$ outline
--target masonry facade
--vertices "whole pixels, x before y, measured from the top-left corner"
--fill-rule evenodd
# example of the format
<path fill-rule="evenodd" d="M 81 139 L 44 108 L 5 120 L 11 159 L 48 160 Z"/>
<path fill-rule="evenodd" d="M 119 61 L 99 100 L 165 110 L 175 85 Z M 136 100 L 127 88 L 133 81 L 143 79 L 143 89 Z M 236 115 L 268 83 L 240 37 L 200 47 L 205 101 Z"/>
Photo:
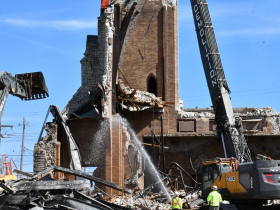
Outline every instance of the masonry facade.
<path fill-rule="evenodd" d="M 129 132 L 123 132 L 123 128 L 113 125 L 119 117 L 110 115 L 112 91 L 112 64 L 114 57 L 113 46 L 114 20 L 115 5 L 119 4 L 122 8 L 122 16 L 124 17 L 132 7 L 134 2 L 130 1 L 116 1 L 114 5 L 105 10 L 98 19 L 98 36 L 88 35 L 85 56 L 81 61 L 82 71 L 82 86 L 73 97 L 63 111 L 63 115 L 68 118 L 67 122 L 73 135 L 81 143 L 82 165 L 87 166 L 98 166 L 95 175 L 123 186 L 126 180 L 132 180 L 131 182 L 127 181 L 127 185 L 133 185 L 137 175 L 137 183 L 142 189 L 144 185 L 144 173 L 140 161 L 141 157 L 133 157 L 137 152 L 132 141 L 128 144 L 130 137 Z M 178 14 L 177 1 L 138 1 L 127 29 L 118 65 L 120 70 L 117 75 L 117 85 L 139 91 L 152 93 L 158 100 L 168 102 L 170 106 L 162 107 L 149 106 L 146 110 L 139 112 L 132 112 L 124 108 L 118 100 L 117 114 L 125 118 L 141 141 L 143 134 L 150 134 L 152 121 L 155 133 L 160 133 L 160 119 L 163 115 L 164 129 L 167 133 L 176 133 L 176 117 L 179 104 L 178 75 Z M 88 100 L 91 94 L 95 94 L 99 84 L 102 88 L 102 106 L 97 108 L 102 116 L 102 122 L 92 118 L 70 118 L 72 113 Z M 102 143 L 100 143 L 98 130 L 102 129 L 100 125 L 108 127 L 108 133 L 102 132 Z M 95 158 L 89 158 L 89 148 L 95 148 Z M 113 169 L 119 164 L 122 173 L 118 173 Z M 132 173 L 128 161 L 128 156 L 132 159 L 130 164 L 133 166 Z M 62 149 L 66 144 L 65 135 L 62 142 Z M 67 167 L 68 161 L 62 161 L 62 166 Z M 66 160 L 67 148 L 62 153 Z M 102 157 L 101 150 L 107 154 Z M 120 124 L 125 125 L 119 121 Z"/>
<path fill-rule="evenodd" d="M 144 146 L 156 167 L 167 173 L 172 162 L 176 162 L 194 177 L 200 176 L 200 162 L 205 159 L 224 156 L 223 148 L 220 139 L 216 134 L 214 122 L 214 115 L 212 109 L 202 109 L 184 110 L 180 108 L 179 94 L 178 55 L 178 0 L 137 0 L 136 2 L 127 0 L 117 0 L 102 12 L 98 20 L 98 35 L 87 35 L 85 55 L 81 60 L 81 72 L 82 84 L 62 112 L 73 135 L 79 144 L 83 167 L 97 167 L 94 175 L 119 185 L 133 188 L 137 186 L 143 188 L 154 182 L 148 166 L 139 150 L 138 140 Z M 278 138 L 279 138 L 279 120 L 280 115 L 270 108 L 259 109 L 253 108 L 244 108 L 235 110 L 236 115 L 241 116 L 246 130 L 245 134 L 254 159 L 258 153 L 269 155 L 276 160 L 280 158 Z M 59 164 L 64 167 L 69 167 L 69 153 L 67 147 L 67 138 L 60 125 L 57 125 L 57 140 L 61 144 Z M 114 45 L 116 33 L 116 18 L 120 18 L 122 27 L 127 26 L 121 46 Z M 111 195 L 120 193 L 111 189 L 98 186 Z M 133 12 L 126 26 L 124 20 L 128 17 L 133 8 Z M 192 182 L 185 176 L 185 183 L 191 187 Z M 178 172 L 170 170 L 170 174 L 176 177 Z M 114 60 L 118 56 L 117 68 L 114 67 Z M 116 50 L 121 49 L 120 54 L 116 54 Z M 114 85 L 114 75 L 116 75 L 116 84 Z"/>

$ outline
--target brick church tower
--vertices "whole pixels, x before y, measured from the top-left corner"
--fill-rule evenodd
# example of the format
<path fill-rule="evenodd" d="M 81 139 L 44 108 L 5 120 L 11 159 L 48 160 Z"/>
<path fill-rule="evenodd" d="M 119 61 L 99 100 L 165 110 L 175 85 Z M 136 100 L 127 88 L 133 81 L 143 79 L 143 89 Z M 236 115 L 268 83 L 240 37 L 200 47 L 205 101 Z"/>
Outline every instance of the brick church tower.
<path fill-rule="evenodd" d="M 81 61 L 82 71 L 82 85 L 63 110 L 64 115 L 72 133 L 81 146 L 82 166 L 98 167 L 94 174 L 108 181 L 124 186 L 126 181 L 133 177 L 138 177 L 139 187 L 144 188 L 144 171 L 140 157 L 136 160 L 131 160 L 134 174 L 131 174 L 131 169 L 128 162 L 128 157 L 132 158 L 137 152 L 133 148 L 133 143 L 129 143 L 131 136 L 122 122 L 125 118 L 136 134 L 139 140 L 143 143 L 143 135 L 151 135 L 151 124 L 156 135 L 161 133 L 161 118 L 163 122 L 163 130 L 165 134 L 176 132 L 176 118 L 179 105 L 178 64 L 178 13 L 177 0 L 159 0 L 149 1 L 145 0 L 131 1 L 125 1 L 117 0 L 110 6 L 102 11 L 98 21 L 98 35 L 87 35 L 86 50 Z M 67 167 L 67 149 L 62 149 L 62 165 Z M 64 134 L 61 148 L 68 148 L 63 146 L 66 140 Z M 110 189 L 105 190 L 111 194 L 117 193 Z"/>

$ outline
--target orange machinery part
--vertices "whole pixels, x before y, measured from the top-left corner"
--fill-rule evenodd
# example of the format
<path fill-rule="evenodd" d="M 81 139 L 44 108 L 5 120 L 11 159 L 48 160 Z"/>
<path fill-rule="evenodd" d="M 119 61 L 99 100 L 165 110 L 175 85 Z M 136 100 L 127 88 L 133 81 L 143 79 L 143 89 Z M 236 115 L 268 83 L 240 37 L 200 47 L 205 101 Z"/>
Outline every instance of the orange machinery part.
<path fill-rule="evenodd" d="M 101 9 L 107 9 L 108 8 L 110 4 L 110 0 L 101 0 Z"/>
<path fill-rule="evenodd" d="M 7 158 L 5 153 L 2 154 L 3 167 L 3 171 L 5 175 L 12 175 L 13 173 L 12 166 L 12 162 L 13 162 L 15 167 L 17 168 L 15 169 L 18 169 L 15 163 L 12 158 L 10 158 L 10 162 L 7 162 Z"/>

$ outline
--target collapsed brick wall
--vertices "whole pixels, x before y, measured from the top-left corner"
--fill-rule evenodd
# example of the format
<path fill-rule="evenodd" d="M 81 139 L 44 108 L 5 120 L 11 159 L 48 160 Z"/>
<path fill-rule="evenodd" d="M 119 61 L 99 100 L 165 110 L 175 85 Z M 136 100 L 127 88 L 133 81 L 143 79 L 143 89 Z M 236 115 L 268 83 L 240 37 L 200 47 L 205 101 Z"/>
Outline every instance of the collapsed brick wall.
<path fill-rule="evenodd" d="M 135 11 L 128 27 L 124 43 L 119 67 L 125 67 L 125 74 L 129 76 L 130 72 L 134 74 L 134 78 L 130 80 L 133 84 L 137 84 L 138 78 L 145 79 L 149 75 L 155 75 L 158 81 L 158 85 L 159 95 L 162 95 L 163 81 L 164 80 L 168 101 L 175 101 L 176 108 L 179 108 L 178 64 L 178 27 L 177 0 L 168 0 L 156 1 L 138 0 Z M 104 104 L 102 116 L 107 118 L 110 114 L 110 107 L 112 72 L 112 47 L 114 28 L 113 19 L 114 4 L 119 4 L 123 7 L 123 11 L 130 9 L 134 1 L 116 0 L 98 19 L 98 36 L 89 35 L 87 38 L 87 45 L 84 58 L 81 59 L 82 85 L 65 107 L 62 113 L 66 119 L 81 104 L 87 100 L 89 96 L 88 92 L 94 92 L 97 88 L 96 84 L 98 83 L 102 85 L 104 89 Z M 145 50 L 148 52 L 147 56 L 152 55 L 153 59 L 146 59 L 146 65 L 142 65 L 140 60 L 139 53 L 146 47 L 151 49 Z M 127 63 L 133 64 L 140 63 L 141 68 L 130 68 Z M 136 85 L 137 89 L 146 91 L 146 81 L 144 85 Z M 136 51 L 132 52 L 130 50 L 126 51 L 127 46 L 133 45 L 139 42 L 135 47 L 131 47 Z M 163 64 L 167 68 L 164 79 L 162 73 L 163 72 Z M 144 76 L 139 73 L 146 68 L 148 71 Z M 132 54 L 138 62 L 135 63 L 130 57 Z M 157 20 L 161 14 L 161 20 Z M 139 76 L 135 78 L 135 72 Z M 154 43 L 159 46 L 154 47 Z M 147 26 L 149 29 L 146 34 Z M 165 16 L 165 22 L 162 20 Z M 127 13 L 123 12 L 123 16 Z M 152 39 L 152 42 L 147 41 Z"/>
<path fill-rule="evenodd" d="M 81 104 L 86 101 L 89 95 L 89 91 L 94 91 L 96 90 L 95 79 L 99 76 L 98 73 L 99 59 L 100 57 L 98 40 L 98 36 L 92 36 L 88 35 L 87 38 L 86 45 L 86 49 L 84 54 L 84 58 L 81 59 L 81 71 L 82 85 L 78 90 L 73 96 L 73 97 L 66 106 L 62 112 L 64 116 L 68 116 L 70 114 Z"/>
<path fill-rule="evenodd" d="M 53 166 L 53 165 L 60 166 L 60 142 L 57 141 L 57 124 L 51 123 L 47 123 L 44 128 L 46 129 L 47 135 L 41 138 L 38 143 L 35 144 L 34 149 L 34 159 L 33 170 L 34 174 L 38 173 L 44 170 L 48 167 Z"/>
<path fill-rule="evenodd" d="M 108 8 L 105 13 L 98 18 L 98 36 L 89 35 L 87 36 L 86 49 L 84 56 L 81 60 L 81 74 L 82 82 L 81 86 L 68 103 L 65 107 L 62 113 L 65 118 L 68 118 L 72 112 L 88 99 L 91 93 L 97 90 L 97 83 L 101 84 L 104 89 L 104 104 L 102 116 L 107 118 L 110 110 L 109 102 L 111 85 L 112 59 L 112 49 L 113 27 L 113 15 L 112 8 Z"/>

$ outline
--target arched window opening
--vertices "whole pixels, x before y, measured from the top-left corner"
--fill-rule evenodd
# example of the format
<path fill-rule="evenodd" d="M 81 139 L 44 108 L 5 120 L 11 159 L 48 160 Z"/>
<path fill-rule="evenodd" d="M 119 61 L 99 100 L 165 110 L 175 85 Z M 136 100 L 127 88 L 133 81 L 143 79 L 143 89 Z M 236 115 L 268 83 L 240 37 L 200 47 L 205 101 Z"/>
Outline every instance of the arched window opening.
<path fill-rule="evenodd" d="M 157 95 L 157 82 L 154 76 L 150 76 L 150 78 L 148 80 L 148 92 L 153 93 L 156 97 Z"/>

